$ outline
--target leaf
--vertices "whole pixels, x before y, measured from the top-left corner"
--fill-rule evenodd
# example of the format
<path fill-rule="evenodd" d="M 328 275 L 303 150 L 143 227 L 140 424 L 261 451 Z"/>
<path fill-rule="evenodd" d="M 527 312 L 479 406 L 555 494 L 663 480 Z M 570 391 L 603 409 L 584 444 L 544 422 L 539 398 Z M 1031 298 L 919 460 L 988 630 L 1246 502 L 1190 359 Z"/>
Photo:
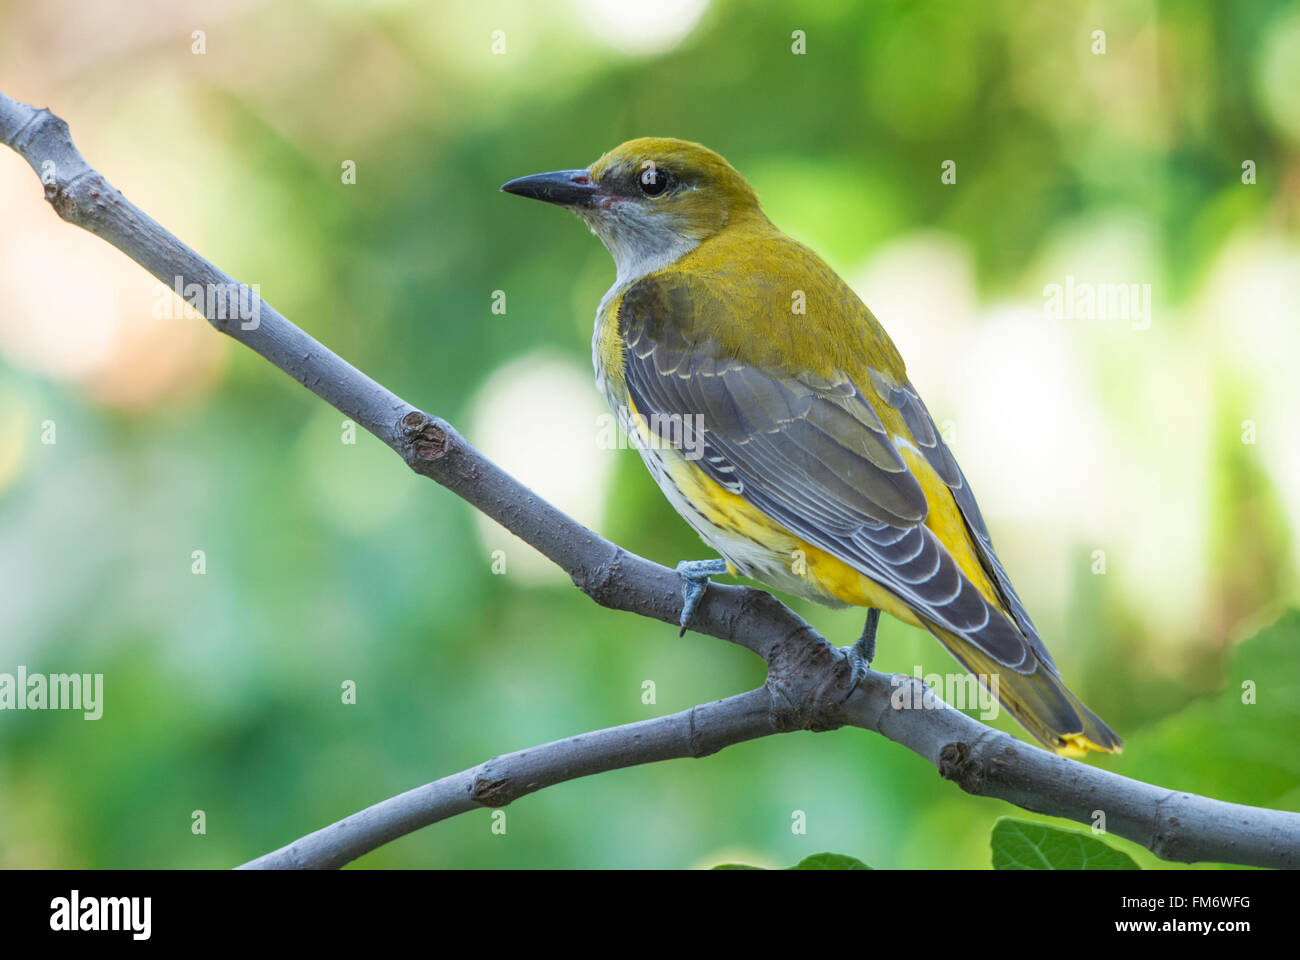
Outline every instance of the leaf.
<path fill-rule="evenodd" d="M 808 856 L 795 865 L 785 869 L 794 870 L 868 870 L 873 869 L 856 858 L 846 855 L 824 852 Z M 742 864 L 729 863 L 713 866 L 712 870 L 762 870 L 766 868 Z"/>
<path fill-rule="evenodd" d="M 1294 747 L 1295 731 L 1300 722 L 1300 611 L 1291 611 L 1234 648 L 1223 691 L 1200 698 L 1148 728 L 1132 732 L 1124 754 L 1107 764 L 1112 771 L 1166 787 L 1243 804 L 1297 809 L 1293 792 L 1300 777 L 1300 767 Z"/>
<path fill-rule="evenodd" d="M 796 870 L 868 870 L 873 869 L 856 858 L 846 855 L 830 853 L 821 853 L 808 856 L 789 869 Z"/>
<path fill-rule="evenodd" d="M 1038 822 L 1003 817 L 996 822 L 991 835 L 993 869 L 1014 870 L 1054 869 L 1059 870 L 1116 870 L 1139 869 L 1135 861 L 1125 853 L 1115 849 L 1091 835 L 1071 830 L 1065 830 Z"/>

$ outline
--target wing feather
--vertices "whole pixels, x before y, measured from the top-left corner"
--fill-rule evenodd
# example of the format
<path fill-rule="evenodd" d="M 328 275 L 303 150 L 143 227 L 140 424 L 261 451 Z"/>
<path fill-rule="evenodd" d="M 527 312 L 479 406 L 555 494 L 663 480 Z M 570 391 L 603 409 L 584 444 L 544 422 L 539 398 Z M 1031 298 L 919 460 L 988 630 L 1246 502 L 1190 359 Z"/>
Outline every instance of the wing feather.
<path fill-rule="evenodd" d="M 872 368 L 860 384 L 848 376 L 792 375 L 746 363 L 707 336 L 685 284 L 658 275 L 641 280 L 626 292 L 619 307 L 620 332 L 625 345 L 623 376 L 630 401 L 667 443 L 675 423 L 686 448 L 703 452 L 696 464 L 709 476 L 800 537 L 845 562 L 899 597 L 925 621 L 964 637 L 1002 666 L 1032 673 L 1038 660 L 1052 663 L 996 556 L 970 489 L 914 388 Z M 950 550 L 925 523 L 930 509 L 924 488 L 896 447 L 873 400 L 894 409 L 916 448 L 951 492 L 970 533 L 970 541 L 998 594 L 991 602 L 963 571 Z"/>

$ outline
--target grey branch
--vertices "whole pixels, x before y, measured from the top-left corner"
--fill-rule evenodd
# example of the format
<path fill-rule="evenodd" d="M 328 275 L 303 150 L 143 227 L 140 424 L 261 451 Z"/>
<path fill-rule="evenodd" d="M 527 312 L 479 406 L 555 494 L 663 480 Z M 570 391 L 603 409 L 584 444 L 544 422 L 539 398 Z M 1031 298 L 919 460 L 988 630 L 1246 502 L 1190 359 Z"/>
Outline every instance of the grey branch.
<path fill-rule="evenodd" d="M 1001 799 L 1029 810 L 1086 823 L 1103 810 L 1108 831 L 1141 844 L 1163 859 L 1183 862 L 1210 861 L 1274 867 L 1300 867 L 1300 814 L 1238 805 L 1146 784 L 1048 753 L 948 708 L 917 680 L 862 669 L 785 606 L 763 591 L 712 584 L 698 608 L 694 629 L 748 648 L 768 664 L 768 680 L 756 690 L 673 715 L 584 734 L 506 755 L 386 800 L 245 865 L 260 868 L 335 868 L 418 828 L 473 809 L 501 806 L 543 787 L 604 771 L 679 757 L 701 757 L 746 740 L 796 730 L 831 730 L 850 725 L 879 733 L 924 757 L 968 793 Z M 681 608 L 681 582 L 674 571 L 632 554 L 592 532 L 541 499 L 474 449 L 449 424 L 412 406 L 333 353 L 150 219 L 82 159 L 62 119 L 0 95 L 0 138 L 26 159 L 44 183 L 46 198 L 62 218 L 105 239 L 169 287 L 194 284 L 221 294 L 203 311 L 214 327 L 252 349 L 389 445 L 415 471 L 438 482 L 545 554 L 571 576 L 576 586 L 599 604 L 675 624 Z M 257 322 L 236 308 L 241 293 Z"/>

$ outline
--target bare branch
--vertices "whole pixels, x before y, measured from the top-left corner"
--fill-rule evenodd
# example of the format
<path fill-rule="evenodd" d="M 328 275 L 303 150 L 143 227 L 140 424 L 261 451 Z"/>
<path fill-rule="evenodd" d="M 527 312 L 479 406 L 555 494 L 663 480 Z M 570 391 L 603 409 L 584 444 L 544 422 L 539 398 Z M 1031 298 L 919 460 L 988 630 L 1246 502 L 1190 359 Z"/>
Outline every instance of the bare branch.
<path fill-rule="evenodd" d="M 579 777 L 654 761 L 706 756 L 728 745 L 774 733 L 769 709 L 770 693 L 761 689 L 666 716 L 580 735 L 500 756 L 477 766 L 386 800 L 244 865 L 241 869 L 335 869 L 393 839 L 448 817 L 485 807 L 501 807 L 539 789 Z"/>
<path fill-rule="evenodd" d="M 770 671 L 765 687 L 681 713 L 569 738 L 503 756 L 375 805 L 252 862 L 248 867 L 338 867 L 412 830 L 475 808 L 499 806 L 552 784 L 613 769 L 679 757 L 700 757 L 745 740 L 793 730 L 828 730 L 850 725 L 878 732 L 923 756 L 969 793 L 994 797 L 1034 811 L 1090 824 L 1094 810 L 1105 810 L 1109 831 L 1143 845 L 1162 858 L 1187 862 L 1203 860 L 1276 867 L 1300 867 L 1300 814 L 1238 805 L 1156 787 L 1048 753 L 948 708 L 930 692 L 910 689 L 915 680 L 857 669 L 851 659 L 769 594 L 742 587 L 711 585 L 698 609 L 694 629 L 744 646 L 764 658 Z M 252 349 L 392 447 L 413 470 L 440 483 L 535 547 L 569 573 L 579 589 L 603 605 L 675 624 L 681 607 L 681 583 L 675 572 L 624 551 L 552 507 L 475 450 L 448 423 L 417 410 L 313 339 L 256 296 L 253 303 L 254 324 L 232 306 L 247 291 L 140 211 L 81 158 L 62 119 L 0 95 L 0 138 L 26 159 L 45 184 L 45 195 L 61 217 L 107 240 L 168 286 L 196 284 L 222 293 L 215 307 L 204 311 L 213 326 Z"/>

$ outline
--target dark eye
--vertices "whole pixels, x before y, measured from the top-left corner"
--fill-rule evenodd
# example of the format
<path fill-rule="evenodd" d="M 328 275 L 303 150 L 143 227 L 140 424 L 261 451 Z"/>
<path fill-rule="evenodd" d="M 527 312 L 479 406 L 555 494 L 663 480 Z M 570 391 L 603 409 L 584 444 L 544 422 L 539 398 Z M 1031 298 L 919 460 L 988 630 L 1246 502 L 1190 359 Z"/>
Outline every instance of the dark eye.
<path fill-rule="evenodd" d="M 640 189 L 647 196 L 654 197 L 663 193 L 669 185 L 670 179 L 667 172 L 651 164 L 642 169 L 638 179 Z"/>

